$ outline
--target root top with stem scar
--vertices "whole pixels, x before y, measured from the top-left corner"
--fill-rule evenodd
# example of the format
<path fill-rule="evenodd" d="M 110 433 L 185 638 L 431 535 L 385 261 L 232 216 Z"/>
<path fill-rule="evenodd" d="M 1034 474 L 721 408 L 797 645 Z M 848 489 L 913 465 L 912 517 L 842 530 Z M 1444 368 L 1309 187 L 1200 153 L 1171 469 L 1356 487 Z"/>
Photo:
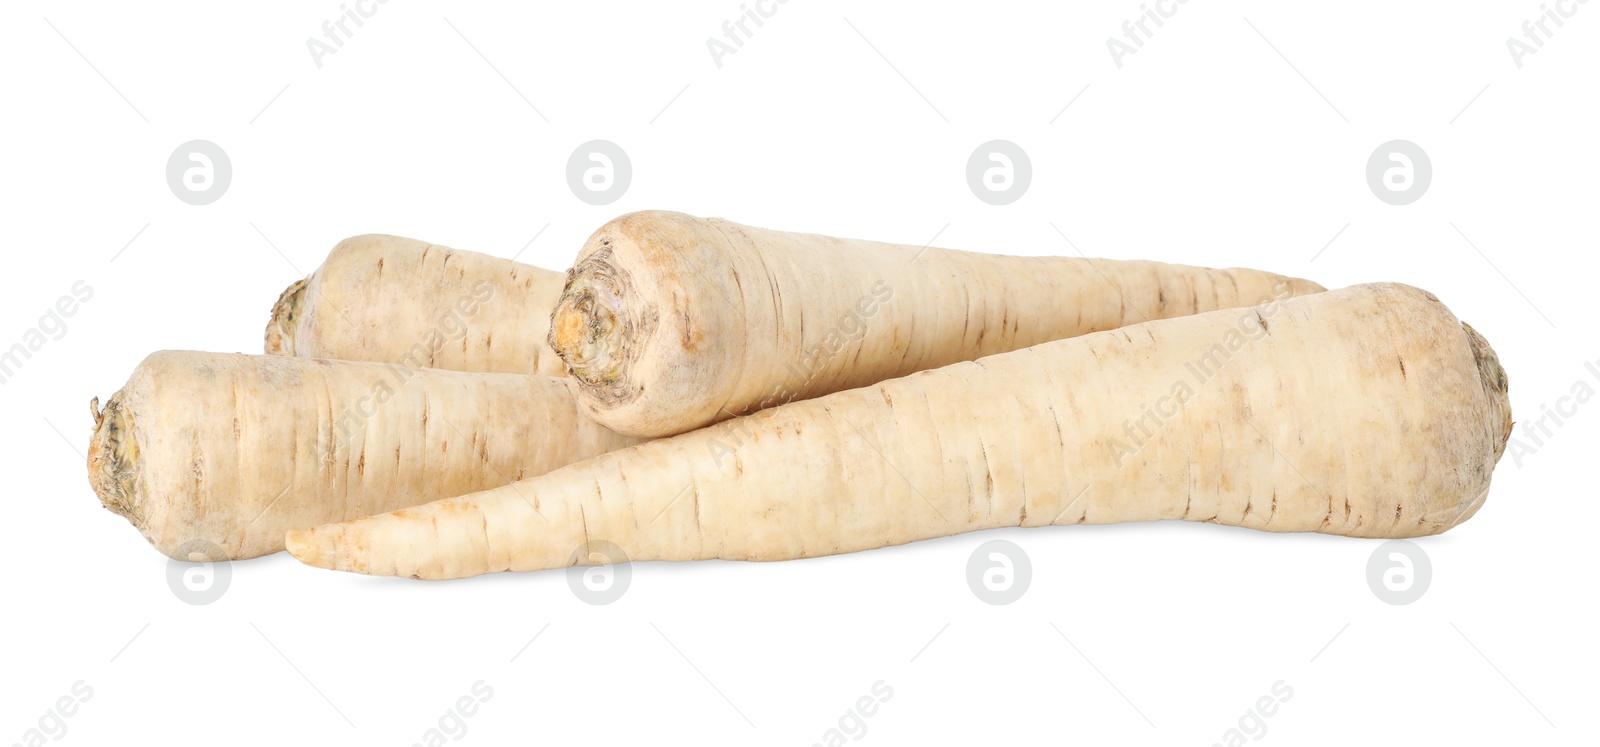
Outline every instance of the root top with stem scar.
<path fill-rule="evenodd" d="M 90 404 L 95 420 L 95 430 L 90 443 L 87 458 L 91 485 L 106 508 L 126 518 L 138 528 L 143 529 L 146 520 L 136 499 L 136 487 L 140 449 L 134 435 L 132 418 L 122 403 L 122 393 L 118 392 L 109 399 L 103 409 L 97 409 L 98 399 Z"/>
<path fill-rule="evenodd" d="M 287 287 L 273 307 L 272 314 L 265 332 L 265 350 L 266 354 L 290 356 L 295 354 L 297 329 L 304 309 L 304 300 L 309 278 L 302 278 Z"/>
<path fill-rule="evenodd" d="M 1508 378 L 1495 353 L 1485 338 L 1467 323 L 1462 322 L 1461 326 L 1468 338 L 1470 347 L 1479 370 L 1480 379 L 1495 415 L 1498 431 L 1496 441 L 1495 462 L 1502 456 L 1512 431 L 1514 423 L 1508 395 Z"/>
<path fill-rule="evenodd" d="M 628 373 L 654 326 L 653 313 L 640 313 L 629 301 L 634 291 L 631 277 L 612 262 L 612 250 L 605 246 L 569 271 L 565 287 L 552 314 L 548 343 L 564 361 L 570 373 L 604 405 L 627 401 L 634 395 Z"/>

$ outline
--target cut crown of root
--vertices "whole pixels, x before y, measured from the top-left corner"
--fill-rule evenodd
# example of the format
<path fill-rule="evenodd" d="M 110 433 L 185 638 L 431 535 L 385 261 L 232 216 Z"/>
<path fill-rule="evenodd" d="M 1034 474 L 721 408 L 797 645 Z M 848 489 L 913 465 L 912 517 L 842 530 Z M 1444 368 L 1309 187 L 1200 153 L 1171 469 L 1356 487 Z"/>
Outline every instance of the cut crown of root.
<path fill-rule="evenodd" d="M 289 286 L 283 291 L 274 306 L 265 334 L 264 350 L 266 354 L 287 356 L 296 355 L 296 332 L 299 325 L 309 278 L 302 278 Z"/>
<path fill-rule="evenodd" d="M 1496 432 L 1492 442 L 1495 446 L 1494 462 L 1498 462 L 1508 444 L 1514 425 L 1514 420 L 1509 399 L 1509 381 L 1496 353 L 1485 338 L 1466 322 L 1461 322 L 1461 326 L 1467 337 L 1491 411 L 1494 415 Z"/>
<path fill-rule="evenodd" d="M 121 391 L 109 398 L 103 410 L 98 407 L 98 397 L 91 400 L 90 408 L 96 424 L 88 449 L 87 460 L 90 483 L 96 494 L 106 508 L 126 518 L 142 531 L 146 521 L 136 500 L 137 466 L 139 462 L 139 446 L 134 434 L 132 417 L 122 404 Z"/>
<path fill-rule="evenodd" d="M 569 270 L 563 292 L 552 314 L 548 343 L 562 358 L 571 374 L 603 402 L 617 402 L 627 397 L 629 384 L 627 372 L 640 347 L 639 341 L 648 338 L 654 326 L 653 318 L 623 301 L 632 294 L 632 281 L 628 273 L 612 264 L 613 253 L 609 245 Z"/>

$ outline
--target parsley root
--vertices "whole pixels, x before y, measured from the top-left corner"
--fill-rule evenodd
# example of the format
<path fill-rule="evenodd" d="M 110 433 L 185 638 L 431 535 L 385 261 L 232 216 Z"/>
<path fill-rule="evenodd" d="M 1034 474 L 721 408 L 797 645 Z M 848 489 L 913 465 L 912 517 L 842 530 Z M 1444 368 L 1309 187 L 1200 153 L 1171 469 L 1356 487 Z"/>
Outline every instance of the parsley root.
<path fill-rule="evenodd" d="M 264 336 L 266 354 L 394 363 L 467 371 L 565 375 L 565 367 L 545 343 L 549 313 L 561 291 L 563 274 L 503 259 L 395 236 L 365 235 L 342 240 L 313 274 L 288 286 L 275 305 Z"/>
<path fill-rule="evenodd" d="M 516 374 L 476 374 L 384 364 L 270 356 L 164 351 L 150 355 L 102 409 L 94 402 L 95 429 L 88 453 L 89 481 L 105 506 L 130 520 L 159 551 L 170 555 L 194 539 L 213 543 L 234 560 L 281 551 L 285 530 L 374 514 L 504 484 L 638 442 L 596 424 L 578 410 L 570 379 Z"/>
<path fill-rule="evenodd" d="M 1316 283 L 1249 269 L 1218 270 L 1150 262 L 1001 256 L 758 229 L 720 220 L 656 211 L 625 215 L 600 228 L 584 246 L 554 309 L 549 342 L 580 383 L 583 406 L 599 421 L 620 432 L 643 436 L 669 435 L 786 402 L 864 386 L 917 371 L 1135 323 L 1257 303 L 1264 297 L 1321 292 Z"/>
<path fill-rule="evenodd" d="M 1363 537 L 1412 537 L 1442 532 L 1469 518 L 1482 505 L 1512 426 L 1505 375 L 1488 343 L 1428 292 L 1399 284 L 1377 284 L 1144 324 L 1047 343 L 783 406 L 575 464 L 520 483 L 347 522 L 289 532 L 287 550 L 307 565 L 364 573 L 441 579 L 596 562 L 578 549 L 605 539 L 636 560 L 782 560 L 857 551 L 988 528 L 1179 519 L 1282 532 L 1314 532 Z"/>

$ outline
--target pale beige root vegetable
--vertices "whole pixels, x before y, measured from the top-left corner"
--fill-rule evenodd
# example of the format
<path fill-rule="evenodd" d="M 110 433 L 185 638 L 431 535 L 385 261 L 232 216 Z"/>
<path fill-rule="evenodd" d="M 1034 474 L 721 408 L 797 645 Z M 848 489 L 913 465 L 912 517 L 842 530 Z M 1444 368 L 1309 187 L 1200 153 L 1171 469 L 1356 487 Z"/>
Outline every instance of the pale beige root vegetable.
<path fill-rule="evenodd" d="M 988 528 L 1179 519 L 1282 532 L 1316 532 L 1363 537 L 1413 537 L 1441 532 L 1470 517 L 1483 502 L 1512 425 L 1504 373 L 1488 343 L 1428 292 L 1397 284 L 1380 284 L 1146 324 L 1044 344 L 797 403 L 606 455 L 506 487 L 349 522 L 290 532 L 286 547 L 305 564 L 348 571 L 436 579 L 604 562 L 576 549 L 610 541 L 633 560 L 780 560 L 850 552 Z"/>
<path fill-rule="evenodd" d="M 582 386 L 582 403 L 597 420 L 620 432 L 644 436 L 670 435 L 774 405 L 857 387 L 943 365 L 1135 323 L 1257 303 L 1264 298 L 1320 292 L 1316 283 L 1249 269 L 1218 270 L 1150 262 L 1001 256 L 767 230 L 658 210 L 625 215 L 598 229 L 581 251 L 551 319 L 550 343 Z"/>
<path fill-rule="evenodd" d="M 96 425 L 88 453 L 89 482 L 107 508 L 129 519 L 159 551 L 172 556 L 192 540 L 213 543 L 233 560 L 281 551 L 285 531 L 382 512 L 497 486 L 638 442 L 595 424 L 578 410 L 570 379 L 516 374 L 476 374 L 373 363 L 162 350 L 146 358 L 102 410 L 94 403 Z"/>
<path fill-rule="evenodd" d="M 266 354 L 396 363 L 464 371 L 522 373 L 565 376 L 565 366 L 546 344 L 549 314 L 562 290 L 563 274 L 504 259 L 394 236 L 364 235 L 342 240 L 312 275 L 289 286 L 276 303 L 265 333 Z"/>

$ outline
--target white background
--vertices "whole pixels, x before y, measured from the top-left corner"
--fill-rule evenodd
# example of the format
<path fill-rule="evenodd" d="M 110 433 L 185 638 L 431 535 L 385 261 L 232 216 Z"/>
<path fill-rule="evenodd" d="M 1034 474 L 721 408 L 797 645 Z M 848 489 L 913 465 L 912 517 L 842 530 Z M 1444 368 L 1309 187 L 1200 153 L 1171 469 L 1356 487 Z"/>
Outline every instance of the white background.
<path fill-rule="evenodd" d="M 777 228 L 1019 254 L 1097 255 L 1269 269 L 1337 286 L 1388 279 L 1432 289 L 1497 347 L 1520 422 L 1566 395 L 1600 353 L 1594 333 L 1597 4 L 1582 5 L 1519 70 L 1504 41 L 1540 12 L 1537 2 L 1313 5 L 1197 0 L 1184 4 L 1120 70 L 1105 45 L 1139 4 L 981 3 L 963 10 L 791 0 L 718 68 L 706 46 L 739 1 L 516 6 L 390 1 L 318 68 L 306 46 L 339 3 L 128 5 L 20 1 L 0 8 L 0 191 L 6 238 L 0 346 L 10 347 L 79 279 L 95 294 L 0 390 L 5 502 L 0 744 L 16 742 L 79 679 L 95 693 L 68 719 L 62 743 L 413 744 L 479 679 L 494 689 L 460 742 L 814 744 L 880 679 L 893 689 L 860 742 L 1214 744 L 1279 679 L 1291 686 L 1262 743 L 1593 743 L 1597 643 L 1593 631 L 1594 457 L 1600 406 L 1585 405 L 1519 466 L 1504 458 L 1485 509 L 1449 534 L 1419 541 L 1433 563 L 1433 584 L 1416 604 L 1391 607 L 1375 597 L 1364 576 L 1377 542 L 1176 524 L 996 531 L 841 557 L 784 563 L 636 564 L 627 595 L 603 608 L 578 601 L 560 571 L 430 583 L 322 572 L 280 556 L 233 564 L 230 590 L 210 606 L 187 606 L 167 589 L 166 560 L 94 498 L 84 476 L 90 397 L 111 395 L 145 354 L 162 348 L 257 352 L 271 302 L 342 237 L 367 232 L 402 234 L 562 270 L 594 227 L 625 211 L 659 207 Z M 200 137 L 224 147 L 235 171 L 227 193 L 208 207 L 180 203 L 165 183 L 165 162 L 178 144 Z M 973 547 L 997 537 L 1025 547 L 1035 574 L 1020 602 L 990 607 L 968 591 L 964 569 Z M 597 208 L 573 197 L 564 168 L 576 145 L 598 137 L 626 148 L 635 176 L 621 201 Z M 974 147 L 1001 137 L 1030 154 L 1034 182 L 1017 203 L 996 208 L 973 197 L 963 172 Z M 1424 147 L 1435 171 L 1426 195 L 1404 208 L 1379 202 L 1364 181 L 1367 156 L 1395 137 Z"/>

